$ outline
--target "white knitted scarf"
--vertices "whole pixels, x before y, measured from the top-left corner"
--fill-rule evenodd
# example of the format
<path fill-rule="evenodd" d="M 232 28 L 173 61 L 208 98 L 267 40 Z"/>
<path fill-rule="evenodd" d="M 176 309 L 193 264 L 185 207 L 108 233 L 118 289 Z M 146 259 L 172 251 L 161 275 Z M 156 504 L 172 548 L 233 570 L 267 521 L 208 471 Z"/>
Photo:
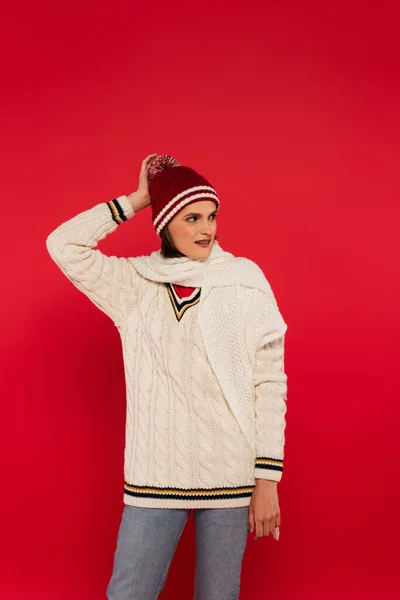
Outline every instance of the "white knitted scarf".
<path fill-rule="evenodd" d="M 234 285 L 238 284 L 257 288 L 268 293 L 272 292 L 271 288 L 262 271 L 255 262 L 243 257 L 236 257 L 232 254 L 223 250 L 217 241 L 215 241 L 208 256 L 203 259 L 192 259 L 186 256 L 170 258 L 163 257 L 160 250 L 153 252 L 149 255 L 135 257 L 130 259 L 136 270 L 144 277 L 153 281 L 174 283 L 182 286 L 209 288 Z"/>
<path fill-rule="evenodd" d="M 136 257 L 129 259 L 140 275 L 152 281 L 173 283 L 184 286 L 201 287 L 198 317 L 207 354 L 224 394 L 251 449 L 255 452 L 254 419 L 252 404 L 254 388 L 252 366 L 246 346 L 246 328 L 243 319 L 243 286 L 260 289 L 267 295 L 271 306 L 275 329 L 277 322 L 281 332 L 285 330 L 286 326 L 279 312 L 275 298 L 269 283 L 260 267 L 255 262 L 243 257 L 237 257 L 221 248 L 216 240 L 209 254 L 205 259 L 192 259 L 186 256 L 170 258 L 163 257 L 160 250 L 153 252 L 149 255 Z M 260 339 L 271 327 L 271 322 L 261 323 Z"/>

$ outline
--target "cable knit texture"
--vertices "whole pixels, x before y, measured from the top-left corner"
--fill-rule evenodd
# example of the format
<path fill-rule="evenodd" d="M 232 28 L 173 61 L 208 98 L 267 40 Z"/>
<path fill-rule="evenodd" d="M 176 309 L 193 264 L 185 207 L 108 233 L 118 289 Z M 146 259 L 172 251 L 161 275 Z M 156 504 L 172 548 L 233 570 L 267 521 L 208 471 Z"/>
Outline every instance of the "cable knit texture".
<path fill-rule="evenodd" d="M 225 252 L 216 241 L 207 258 L 196 260 L 185 257 L 164 259 L 159 250 L 148 256 L 130 258 L 106 256 L 96 248 L 98 242 L 135 214 L 126 196 L 98 204 L 62 224 L 49 235 L 46 242 L 50 255 L 68 279 L 114 322 L 121 336 L 126 386 L 126 416 L 123 499 L 126 505 L 178 508 L 247 506 L 257 478 L 280 481 L 282 476 L 287 388 L 287 376 L 284 371 L 284 337 L 287 329 L 270 286 L 261 269 L 253 261 Z M 194 287 L 190 296 L 179 298 L 171 284 Z"/>

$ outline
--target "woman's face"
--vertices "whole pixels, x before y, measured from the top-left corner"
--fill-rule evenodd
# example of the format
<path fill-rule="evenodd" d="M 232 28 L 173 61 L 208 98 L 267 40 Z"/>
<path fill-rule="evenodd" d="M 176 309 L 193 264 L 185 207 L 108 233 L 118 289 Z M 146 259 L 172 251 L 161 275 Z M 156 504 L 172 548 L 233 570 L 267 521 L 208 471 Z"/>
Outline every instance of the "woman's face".
<path fill-rule="evenodd" d="M 179 211 L 171 220 L 167 225 L 169 233 L 176 248 L 183 254 L 193 259 L 207 258 L 214 242 L 217 227 L 216 216 L 218 209 L 215 203 L 209 200 L 202 200 L 190 204 Z M 203 246 L 195 243 L 202 240 L 210 240 L 207 246 Z"/>

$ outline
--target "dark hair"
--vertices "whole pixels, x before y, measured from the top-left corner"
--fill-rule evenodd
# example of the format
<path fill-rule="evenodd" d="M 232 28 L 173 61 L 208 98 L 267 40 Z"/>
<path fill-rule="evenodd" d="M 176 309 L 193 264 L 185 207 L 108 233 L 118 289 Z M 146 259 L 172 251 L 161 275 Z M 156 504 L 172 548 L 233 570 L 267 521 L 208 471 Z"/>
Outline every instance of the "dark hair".
<path fill-rule="evenodd" d="M 162 242 L 161 245 L 161 253 L 164 258 L 168 258 L 181 257 L 186 256 L 177 249 L 174 244 L 168 230 L 168 226 L 164 226 L 160 233 L 160 237 Z M 216 240 L 217 236 L 213 239 Z"/>

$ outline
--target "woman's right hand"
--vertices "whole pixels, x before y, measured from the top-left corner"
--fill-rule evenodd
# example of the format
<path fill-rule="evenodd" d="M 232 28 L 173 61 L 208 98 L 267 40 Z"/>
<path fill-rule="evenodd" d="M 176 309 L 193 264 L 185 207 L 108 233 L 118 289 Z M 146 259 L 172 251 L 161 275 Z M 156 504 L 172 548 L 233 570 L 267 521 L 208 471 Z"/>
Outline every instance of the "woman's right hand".
<path fill-rule="evenodd" d="M 142 162 L 141 168 L 139 176 L 139 183 L 137 191 L 130 194 L 127 197 L 129 201 L 135 212 L 142 209 L 151 204 L 151 198 L 149 190 L 148 181 L 148 168 L 150 164 L 158 155 L 157 153 L 153 153 L 146 157 Z"/>

